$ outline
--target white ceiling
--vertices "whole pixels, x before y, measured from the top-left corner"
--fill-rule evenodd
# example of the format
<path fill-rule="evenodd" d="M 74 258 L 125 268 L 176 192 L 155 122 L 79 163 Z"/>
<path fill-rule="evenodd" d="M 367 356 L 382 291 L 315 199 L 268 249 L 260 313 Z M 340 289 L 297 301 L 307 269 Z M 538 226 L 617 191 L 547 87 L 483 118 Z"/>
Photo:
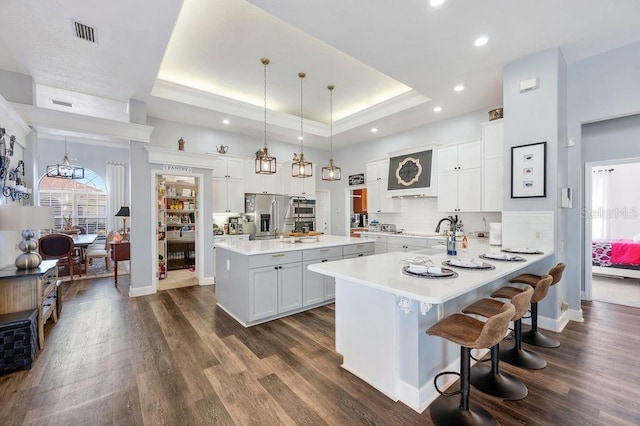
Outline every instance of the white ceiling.
<path fill-rule="evenodd" d="M 429 7 L 428 0 L 376 1 L 314 0 L 184 0 L 113 0 L 108 2 L 72 0 L 3 0 L 3 23 L 0 27 L 0 69 L 31 75 L 36 83 L 37 105 L 52 109 L 51 98 L 73 103 L 75 107 L 58 109 L 121 120 L 129 98 L 147 102 L 147 115 L 261 137 L 263 130 L 263 67 L 259 59 L 268 56 L 268 138 L 296 144 L 300 129 L 300 71 L 304 71 L 304 118 L 305 145 L 327 148 L 329 132 L 329 84 L 334 84 L 334 145 L 339 146 L 361 142 L 478 109 L 501 106 L 503 65 L 546 48 L 559 47 L 569 64 L 598 53 L 640 40 L 640 2 L 636 0 L 509 0 L 446 1 L 438 8 Z M 74 38 L 73 20 L 95 27 L 97 44 Z M 490 42 L 480 49 L 472 45 L 475 37 L 486 34 Z M 465 84 L 463 93 L 452 92 L 455 84 Z M 380 130 L 375 135 L 369 131 L 375 125 Z M 434 114 L 434 105 L 444 109 Z"/>

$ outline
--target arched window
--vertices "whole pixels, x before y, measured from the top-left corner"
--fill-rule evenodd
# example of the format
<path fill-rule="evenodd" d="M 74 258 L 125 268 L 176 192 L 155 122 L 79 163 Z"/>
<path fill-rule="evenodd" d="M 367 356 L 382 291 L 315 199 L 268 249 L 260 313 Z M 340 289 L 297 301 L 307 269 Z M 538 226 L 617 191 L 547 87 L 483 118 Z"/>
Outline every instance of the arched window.
<path fill-rule="evenodd" d="M 77 180 L 54 178 L 45 176 L 41 178 L 38 186 L 40 205 L 54 207 L 55 213 L 55 229 L 63 229 L 67 226 L 77 227 L 86 233 L 97 233 L 101 230 L 106 230 L 106 218 L 107 192 L 104 180 L 97 174 L 91 170 L 85 168 L 85 178 Z"/>

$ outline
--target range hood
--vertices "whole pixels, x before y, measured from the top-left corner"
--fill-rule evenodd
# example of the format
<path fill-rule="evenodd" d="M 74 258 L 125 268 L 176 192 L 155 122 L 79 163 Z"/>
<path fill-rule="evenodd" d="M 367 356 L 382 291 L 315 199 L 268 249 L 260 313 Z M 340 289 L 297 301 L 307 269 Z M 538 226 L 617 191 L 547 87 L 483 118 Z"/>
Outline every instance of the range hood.
<path fill-rule="evenodd" d="M 437 197 L 437 172 L 434 161 L 436 154 L 435 146 L 425 146 L 417 149 L 393 152 L 389 154 L 389 166 L 387 194 L 394 198 L 412 198 Z"/>

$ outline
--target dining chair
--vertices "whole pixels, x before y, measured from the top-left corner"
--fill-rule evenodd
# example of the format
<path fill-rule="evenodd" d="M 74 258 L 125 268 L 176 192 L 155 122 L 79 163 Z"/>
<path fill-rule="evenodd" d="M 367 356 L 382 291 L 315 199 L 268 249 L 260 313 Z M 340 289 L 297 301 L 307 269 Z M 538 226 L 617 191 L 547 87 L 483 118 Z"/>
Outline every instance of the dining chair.
<path fill-rule="evenodd" d="M 77 267 L 77 273 L 82 278 L 81 261 L 75 250 L 73 239 L 71 236 L 64 234 L 50 234 L 40 238 L 38 244 L 39 253 L 43 259 L 54 259 L 58 260 L 58 267 L 62 269 L 68 269 L 71 282 L 73 282 L 74 268 Z"/>
<path fill-rule="evenodd" d="M 116 231 L 110 231 L 104 240 L 99 239 L 88 247 L 85 253 L 85 273 L 88 274 L 90 261 L 97 258 L 104 258 L 105 262 L 106 270 L 109 271 L 110 269 L 110 242 L 112 241 Z"/>

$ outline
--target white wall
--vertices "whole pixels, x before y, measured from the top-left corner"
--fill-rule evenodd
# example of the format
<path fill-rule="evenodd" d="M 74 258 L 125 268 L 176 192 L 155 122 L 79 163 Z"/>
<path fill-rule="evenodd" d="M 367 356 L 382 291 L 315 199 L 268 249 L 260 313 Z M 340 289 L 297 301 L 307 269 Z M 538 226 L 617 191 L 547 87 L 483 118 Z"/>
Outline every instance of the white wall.
<path fill-rule="evenodd" d="M 628 164 L 618 164 L 605 167 L 614 169 L 610 175 L 609 181 L 610 201 L 608 208 L 610 215 L 609 221 L 611 228 L 611 239 L 630 239 L 634 236 L 640 233 L 640 191 L 637 190 L 640 173 L 640 163 L 630 163 Z"/>
<path fill-rule="evenodd" d="M 584 173 L 584 162 L 610 160 L 640 156 L 640 145 L 638 141 L 639 127 L 633 126 L 633 118 L 619 118 L 640 114 L 640 86 L 637 81 L 640 64 L 640 43 L 634 43 L 572 64 L 567 67 L 567 77 L 568 114 L 567 121 L 568 135 L 574 139 L 576 143 L 574 147 L 568 150 L 567 164 L 568 176 L 568 186 L 574 188 L 573 209 L 568 210 L 567 233 L 567 281 L 572 289 L 567 295 L 570 308 L 579 309 L 585 279 L 584 245 L 585 237 L 584 222 L 581 218 L 581 209 L 585 208 L 583 191 Z M 605 139 L 596 140 L 588 135 L 591 125 L 599 134 L 610 133 Z"/>

